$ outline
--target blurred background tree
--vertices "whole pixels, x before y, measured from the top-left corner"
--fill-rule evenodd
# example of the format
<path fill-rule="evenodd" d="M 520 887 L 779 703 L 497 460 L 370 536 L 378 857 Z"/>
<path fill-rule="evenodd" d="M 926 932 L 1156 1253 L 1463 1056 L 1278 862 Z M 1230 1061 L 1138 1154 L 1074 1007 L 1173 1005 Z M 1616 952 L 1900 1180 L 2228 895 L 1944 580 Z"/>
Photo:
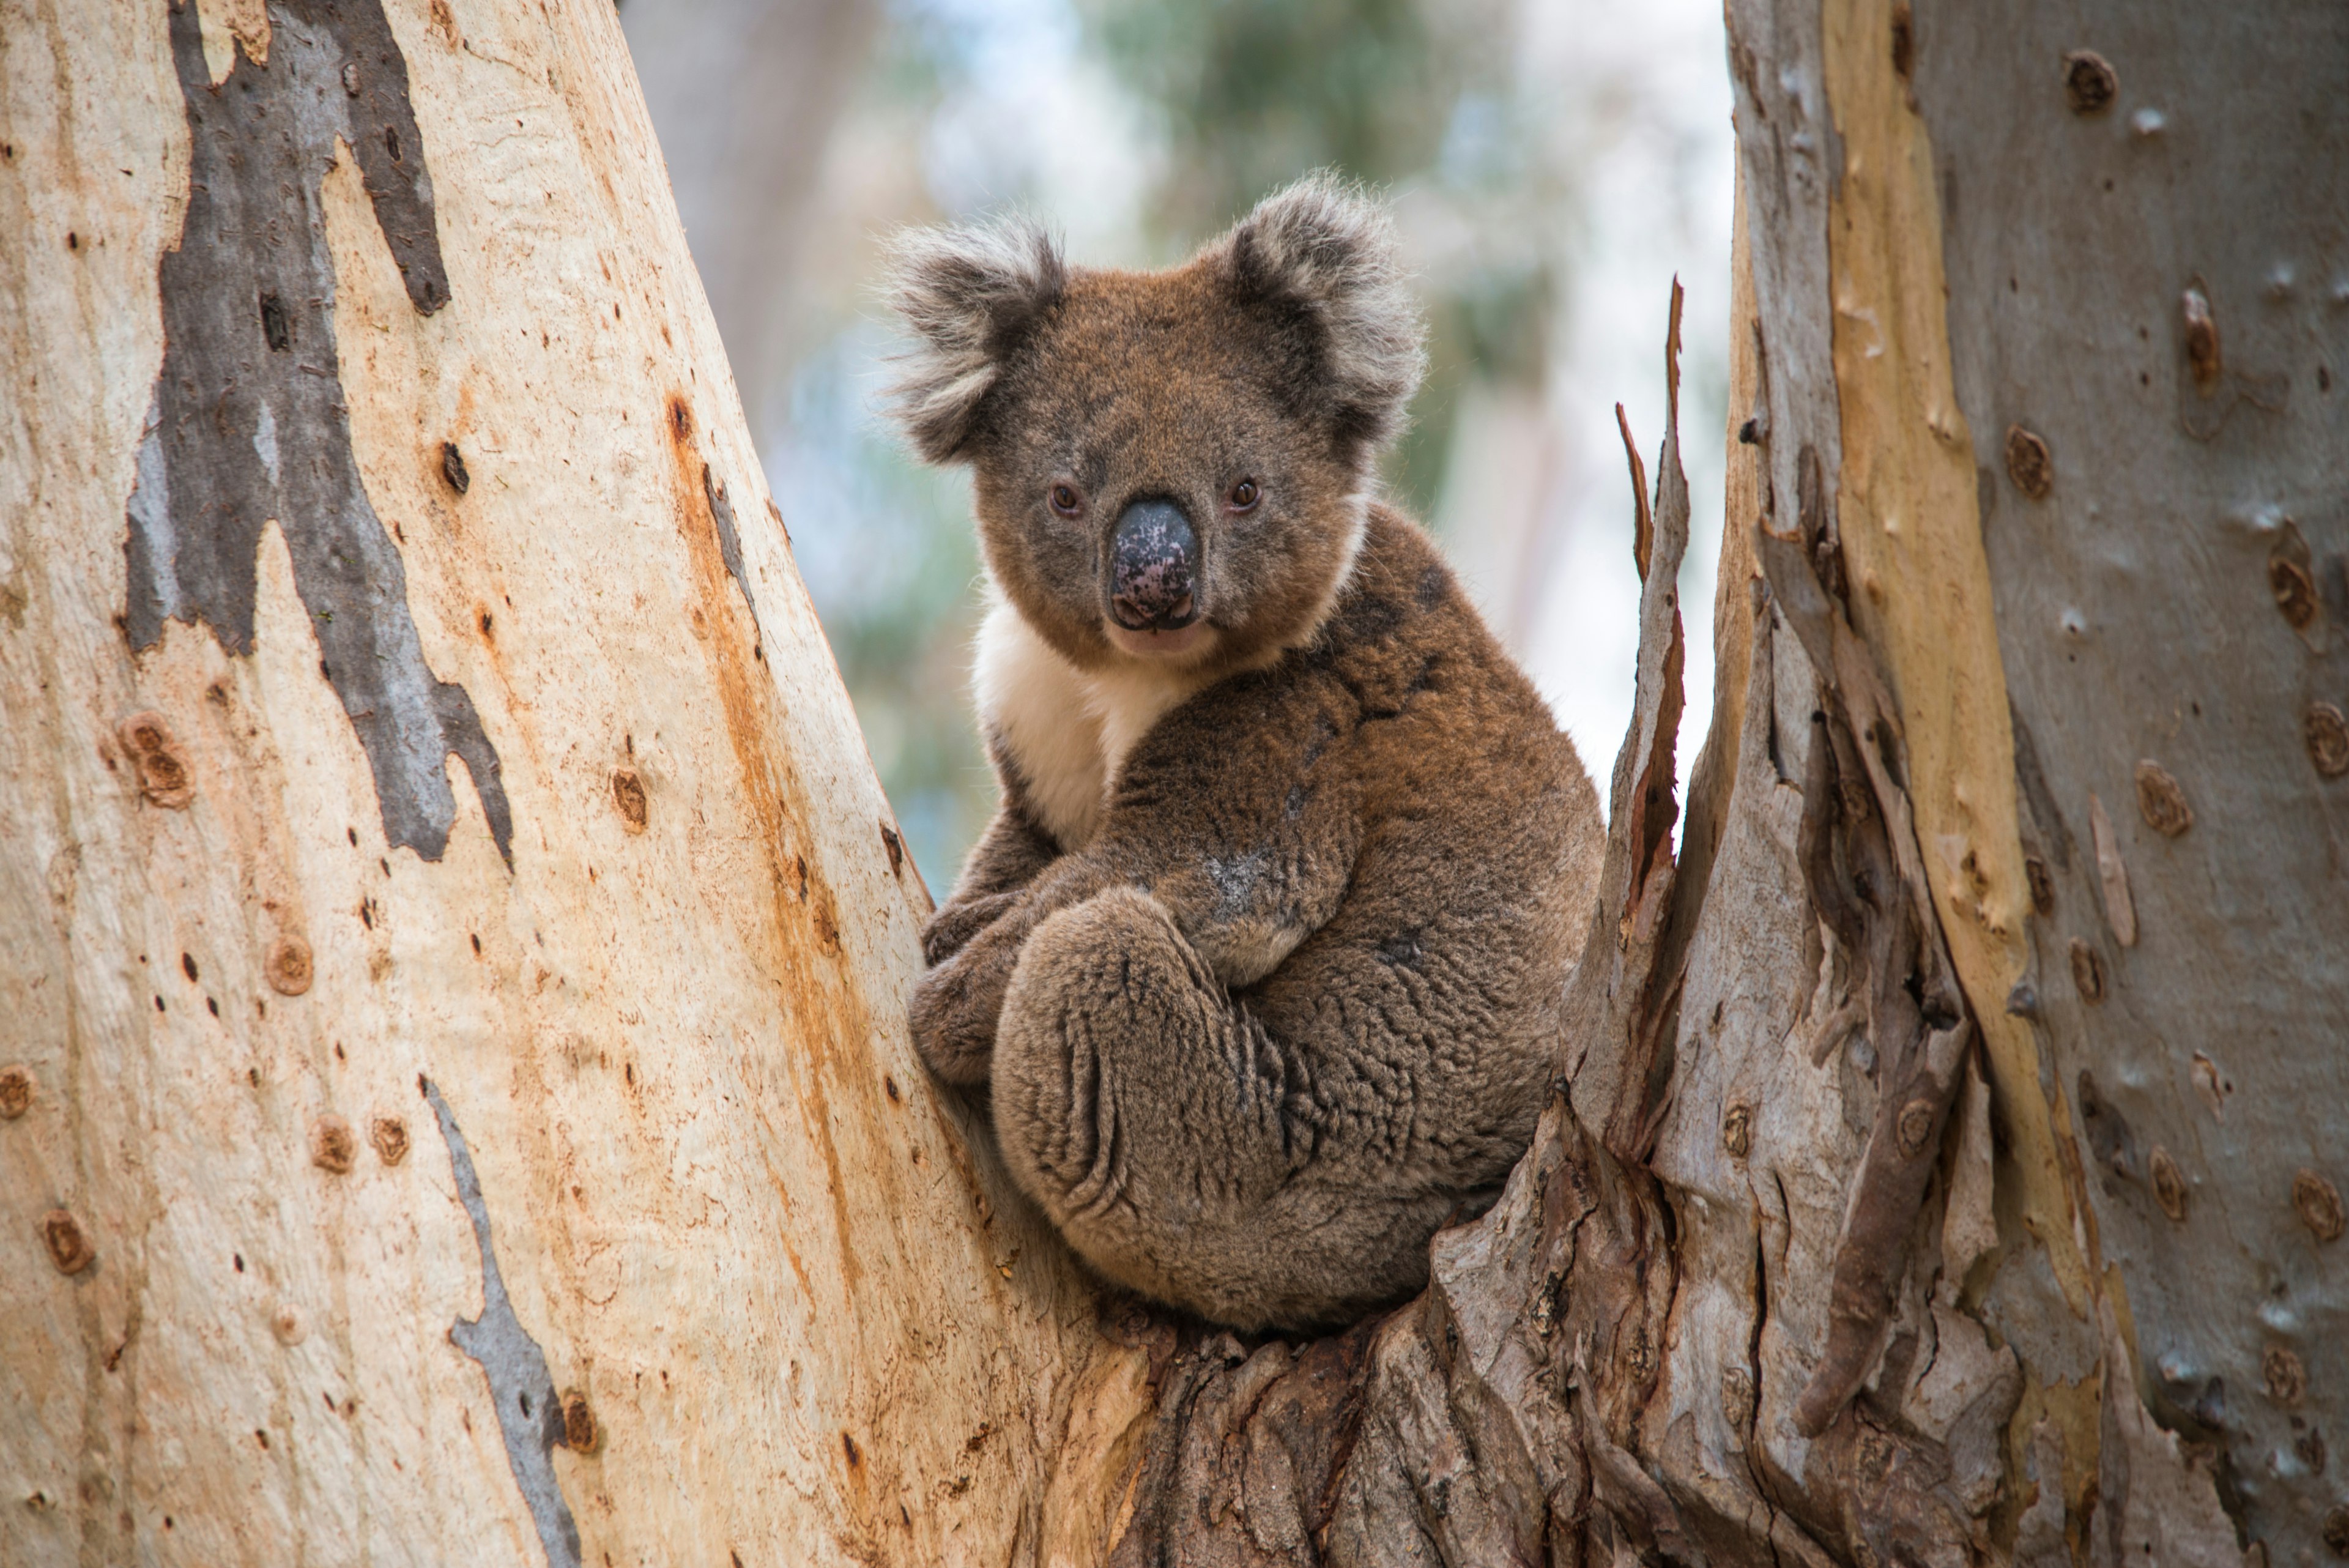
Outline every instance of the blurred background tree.
<path fill-rule="evenodd" d="M 912 463 L 874 410 L 896 340 L 874 293 L 882 242 L 894 228 L 1022 206 L 1048 219 L 1081 263 L 1143 265 L 1175 262 L 1269 191 L 1313 168 L 1334 168 L 1391 192 L 1431 319 L 1432 370 L 1385 477 L 1392 493 L 1434 529 L 1496 628 L 1518 653 L 1594 768 L 1606 767 L 1626 717 L 1637 597 L 1615 400 L 1650 447 L 1662 426 L 1655 350 L 1670 275 L 1686 278 L 1690 454 L 1697 517 L 1718 526 L 1725 357 L 1733 153 L 1719 10 L 1705 0 L 1663 0 L 1638 9 L 1570 0 L 625 0 L 622 13 L 691 240 L 805 576 L 916 861 L 941 893 L 994 803 L 968 709 L 965 667 L 981 596 L 966 480 Z M 1690 713 L 1708 711 L 1710 639 L 1692 637 Z M 1700 538 L 1683 587 L 1709 603 L 1713 547 Z"/>

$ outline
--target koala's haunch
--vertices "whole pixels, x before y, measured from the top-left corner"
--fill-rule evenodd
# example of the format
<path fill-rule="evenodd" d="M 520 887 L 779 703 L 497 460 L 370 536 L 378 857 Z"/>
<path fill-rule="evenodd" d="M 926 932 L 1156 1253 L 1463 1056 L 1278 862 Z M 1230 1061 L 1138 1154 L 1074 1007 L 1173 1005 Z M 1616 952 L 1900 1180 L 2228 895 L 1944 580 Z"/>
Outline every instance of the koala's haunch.
<path fill-rule="evenodd" d="M 973 466 L 980 535 L 997 602 L 981 631 L 975 685 L 1003 805 L 924 938 L 930 968 L 913 1002 L 916 1044 L 939 1077 L 990 1089 L 994 1125 L 1009 1168 L 1092 1266 L 1121 1283 L 1242 1328 L 1340 1322 L 1420 1287 L 1433 1230 L 1494 1194 L 1531 1136 L 1555 1063 L 1558 1001 L 1593 901 L 1600 846 L 1596 795 L 1573 750 L 1416 525 L 1369 498 L 1377 448 L 1394 432 L 1421 368 L 1420 330 L 1380 211 L 1334 182 L 1317 178 L 1274 196 L 1184 267 L 1152 275 L 1071 268 L 1041 234 L 1018 226 L 921 234 L 900 244 L 897 301 L 918 337 L 898 410 L 926 456 Z"/>

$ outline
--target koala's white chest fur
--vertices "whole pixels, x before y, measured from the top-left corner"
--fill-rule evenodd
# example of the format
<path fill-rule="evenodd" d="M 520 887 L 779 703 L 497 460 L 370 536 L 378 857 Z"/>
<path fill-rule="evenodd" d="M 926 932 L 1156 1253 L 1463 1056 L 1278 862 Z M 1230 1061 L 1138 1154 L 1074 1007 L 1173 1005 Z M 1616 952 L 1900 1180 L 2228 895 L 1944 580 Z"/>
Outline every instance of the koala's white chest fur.
<path fill-rule="evenodd" d="M 1165 713 L 1198 690 L 1202 680 L 1187 671 L 1136 667 L 1095 673 L 1082 672 L 1052 649 L 1008 603 L 997 602 L 985 618 L 978 636 L 973 684 L 981 722 L 1008 750 L 1044 826 L 1071 850 L 1090 842 L 1099 827 L 1110 789 L 1130 750 Z"/>

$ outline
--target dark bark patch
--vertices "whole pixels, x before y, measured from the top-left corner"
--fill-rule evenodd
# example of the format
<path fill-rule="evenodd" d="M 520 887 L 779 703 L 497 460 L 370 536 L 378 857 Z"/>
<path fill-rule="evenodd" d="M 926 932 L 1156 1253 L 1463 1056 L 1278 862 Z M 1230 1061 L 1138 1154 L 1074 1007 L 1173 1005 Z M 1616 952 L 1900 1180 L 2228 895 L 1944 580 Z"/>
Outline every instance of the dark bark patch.
<path fill-rule="evenodd" d="M 2005 440 L 2005 460 L 2009 474 L 2018 490 L 2032 500 L 2044 500 L 2052 492 L 2054 477 L 2052 457 L 2044 440 L 2018 424 L 2010 426 Z"/>
<path fill-rule="evenodd" d="M 1751 1151 L 1753 1112 L 1751 1106 L 1738 1102 L 1729 1107 L 1723 1118 L 1722 1131 L 1723 1149 L 1733 1158 L 1744 1158 Z"/>
<path fill-rule="evenodd" d="M 35 1081 L 30 1068 L 21 1064 L 14 1064 L 0 1070 L 0 1120 L 15 1120 L 25 1115 L 30 1108 L 35 1092 Z"/>
<path fill-rule="evenodd" d="M 582 1391 L 573 1388 L 564 1391 L 561 1402 L 566 1446 L 581 1455 L 590 1455 L 601 1449 L 602 1430 L 591 1405 Z"/>
<path fill-rule="evenodd" d="M 2304 628 L 2316 618 L 2318 598 L 2313 580 L 2306 568 L 2296 562 L 2280 557 L 2271 560 L 2270 566 L 2271 586 L 2280 610 L 2295 629 Z"/>
<path fill-rule="evenodd" d="M 476 1319 L 456 1318 L 450 1331 L 450 1341 L 481 1367 L 490 1387 L 510 1465 L 552 1568 L 581 1568 L 579 1533 L 552 1463 L 552 1449 L 570 1442 L 570 1428 L 542 1348 L 521 1324 L 502 1282 L 494 1250 L 483 1192 L 465 1140 L 436 1085 L 419 1076 L 419 1086 L 434 1111 L 450 1153 L 458 1196 L 472 1224 L 482 1272 L 483 1311 Z"/>
<path fill-rule="evenodd" d="M 2069 958 L 2077 994 L 2084 1002 L 2094 1003 L 2101 1002 L 2106 992 L 2102 960 L 2095 948 L 2082 939 L 2074 938 L 2069 943 Z"/>
<path fill-rule="evenodd" d="M 715 480 L 711 467 L 704 462 L 701 472 L 702 484 L 717 534 L 721 559 L 757 620 L 756 601 L 747 577 L 738 523 L 724 484 Z M 673 415 L 681 437 L 689 428 L 689 421 L 683 402 L 673 403 Z"/>
<path fill-rule="evenodd" d="M 2322 654 L 2328 650 L 2323 597 L 2318 586 L 2317 561 L 2296 524 L 2287 518 L 2282 524 L 2267 561 L 2267 580 L 2279 613 L 2312 652 Z"/>
<path fill-rule="evenodd" d="M 2279 1405 L 2288 1407 L 2297 1406 L 2306 1393 L 2306 1376 L 2303 1365 L 2296 1353 L 2286 1346 L 2271 1345 L 2264 1351 L 2262 1358 L 2262 1377 L 2270 1397 Z"/>
<path fill-rule="evenodd" d="M 67 1210 L 57 1209 L 46 1212 L 41 1222 L 40 1231 L 46 1251 L 58 1272 L 69 1276 L 81 1272 L 95 1258 L 94 1249 L 76 1216 Z"/>
<path fill-rule="evenodd" d="M 2155 1198 L 2165 1214 L 2174 1222 L 2184 1222 L 2188 1210 L 2189 1189 L 2175 1159 L 2164 1147 L 2156 1144 L 2152 1148 L 2148 1162 L 2150 1178 Z"/>
<path fill-rule="evenodd" d="M 416 311 L 430 315 L 450 299 L 422 144 L 409 99 L 407 67 L 378 0 L 334 5 L 285 0 L 271 7 L 275 42 L 266 67 L 243 56 L 216 89 L 205 64 L 196 8 L 184 5 L 171 14 L 171 46 L 191 135 L 189 198 L 181 238 L 159 265 L 166 352 L 148 416 L 128 510 L 126 636 L 135 650 L 154 646 L 169 618 L 204 624 L 231 654 L 253 651 L 260 535 L 272 517 L 282 529 L 326 674 L 367 753 L 388 844 L 440 859 L 456 811 L 444 763 L 451 752 L 463 760 L 501 854 L 512 863 L 512 818 L 496 753 L 463 686 L 438 680 L 426 662 L 408 601 L 404 564 L 367 496 L 351 441 L 334 334 L 334 267 L 326 235 L 320 182 L 342 137 L 355 153 L 376 219 Z M 444 448 L 443 476 L 461 493 L 462 464 Z"/>
<path fill-rule="evenodd" d="M 2118 94 L 2117 76 L 2113 67 L 2094 50 L 2075 50 L 2064 56 L 2064 86 L 2069 105 L 2074 113 L 2085 116 L 2100 114 L 2111 108 Z"/>
<path fill-rule="evenodd" d="M 610 782 L 614 805 L 621 819 L 625 830 L 632 834 L 643 833 L 647 826 L 648 813 L 647 794 L 639 775 L 634 768 L 621 767 L 613 772 Z"/>
<path fill-rule="evenodd" d="M 2332 779 L 2349 773 L 2349 720 L 2336 705 L 2320 701 L 2311 703 L 2303 718 L 2304 741 L 2312 761 L 2320 774 Z"/>
<path fill-rule="evenodd" d="M 310 1157 L 315 1166 L 334 1175 L 347 1175 L 355 1168 L 357 1138 L 348 1121 L 340 1116 L 329 1115 L 319 1117 L 310 1130 Z"/>
<path fill-rule="evenodd" d="M 2027 857 L 2024 863 L 2025 874 L 2033 911 L 2043 917 L 2053 915 L 2054 907 L 2054 889 L 2052 877 L 2044 861 L 2036 857 Z"/>
<path fill-rule="evenodd" d="M 2194 814 L 2177 779 L 2156 762 L 2142 759 L 2136 766 L 2135 780 L 2141 815 L 2147 825 L 2166 836 L 2176 837 L 2185 833 L 2194 823 Z"/>
<path fill-rule="evenodd" d="M 2072 863 L 2073 839 L 2047 779 L 2033 736 L 2019 711 L 2010 701 L 2010 722 L 2014 742 L 2017 776 L 2032 822 L 2047 844 L 2058 869 L 2068 871 Z M 2052 909 L 2052 886 L 2047 895 L 2047 907 L 2038 911 L 2044 915 Z M 2040 898 L 2036 882 L 2032 888 L 2035 905 Z"/>
<path fill-rule="evenodd" d="M 2319 1241 L 2328 1242 L 2338 1239 L 2344 1231 L 2344 1206 L 2339 1191 L 2329 1179 L 2313 1169 L 2303 1168 L 2296 1173 L 2292 1188 L 2292 1204 L 2301 1220 Z"/>
<path fill-rule="evenodd" d="M 284 995 L 297 996 L 308 992 L 314 977 L 314 961 L 310 947 L 302 938 L 289 934 L 280 937 L 272 946 L 264 961 L 264 975 L 272 989 Z"/>
<path fill-rule="evenodd" d="M 293 346 L 291 319 L 279 296 L 274 292 L 264 290 L 259 298 L 259 311 L 265 344 L 272 352 L 288 352 Z"/>
<path fill-rule="evenodd" d="M 171 729 L 160 714 L 149 711 L 129 717 L 118 727 L 118 737 L 133 763 L 144 796 L 153 804 L 168 808 L 184 808 L 192 798 L 192 786 Z"/>
<path fill-rule="evenodd" d="M 371 1123 L 370 1140 L 385 1166 L 398 1166 L 404 1160 L 410 1146 L 409 1135 L 404 1119 L 394 1116 L 377 1116 Z"/>

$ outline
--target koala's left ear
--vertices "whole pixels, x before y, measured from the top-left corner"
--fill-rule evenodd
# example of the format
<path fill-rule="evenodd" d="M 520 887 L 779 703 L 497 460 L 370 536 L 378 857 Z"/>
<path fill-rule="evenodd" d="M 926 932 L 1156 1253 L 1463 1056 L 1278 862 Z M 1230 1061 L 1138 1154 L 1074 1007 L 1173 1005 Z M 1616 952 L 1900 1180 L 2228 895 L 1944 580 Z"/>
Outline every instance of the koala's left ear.
<path fill-rule="evenodd" d="M 1384 209 L 1357 188 L 1325 171 L 1308 177 L 1268 197 L 1209 250 L 1238 296 L 1297 312 L 1309 324 L 1317 360 L 1311 379 L 1318 396 L 1330 400 L 1338 429 L 1375 447 L 1395 435 L 1424 368 L 1423 324 L 1396 255 L 1392 225 Z"/>
<path fill-rule="evenodd" d="M 892 392 L 893 410 L 925 459 L 940 464 L 962 459 L 981 406 L 999 380 L 1003 360 L 1038 317 L 1059 298 L 1066 283 L 1066 265 L 1049 234 L 1030 222 L 1010 218 L 991 224 L 907 231 L 895 240 L 890 259 L 889 301 L 916 335 L 916 345 Z"/>

